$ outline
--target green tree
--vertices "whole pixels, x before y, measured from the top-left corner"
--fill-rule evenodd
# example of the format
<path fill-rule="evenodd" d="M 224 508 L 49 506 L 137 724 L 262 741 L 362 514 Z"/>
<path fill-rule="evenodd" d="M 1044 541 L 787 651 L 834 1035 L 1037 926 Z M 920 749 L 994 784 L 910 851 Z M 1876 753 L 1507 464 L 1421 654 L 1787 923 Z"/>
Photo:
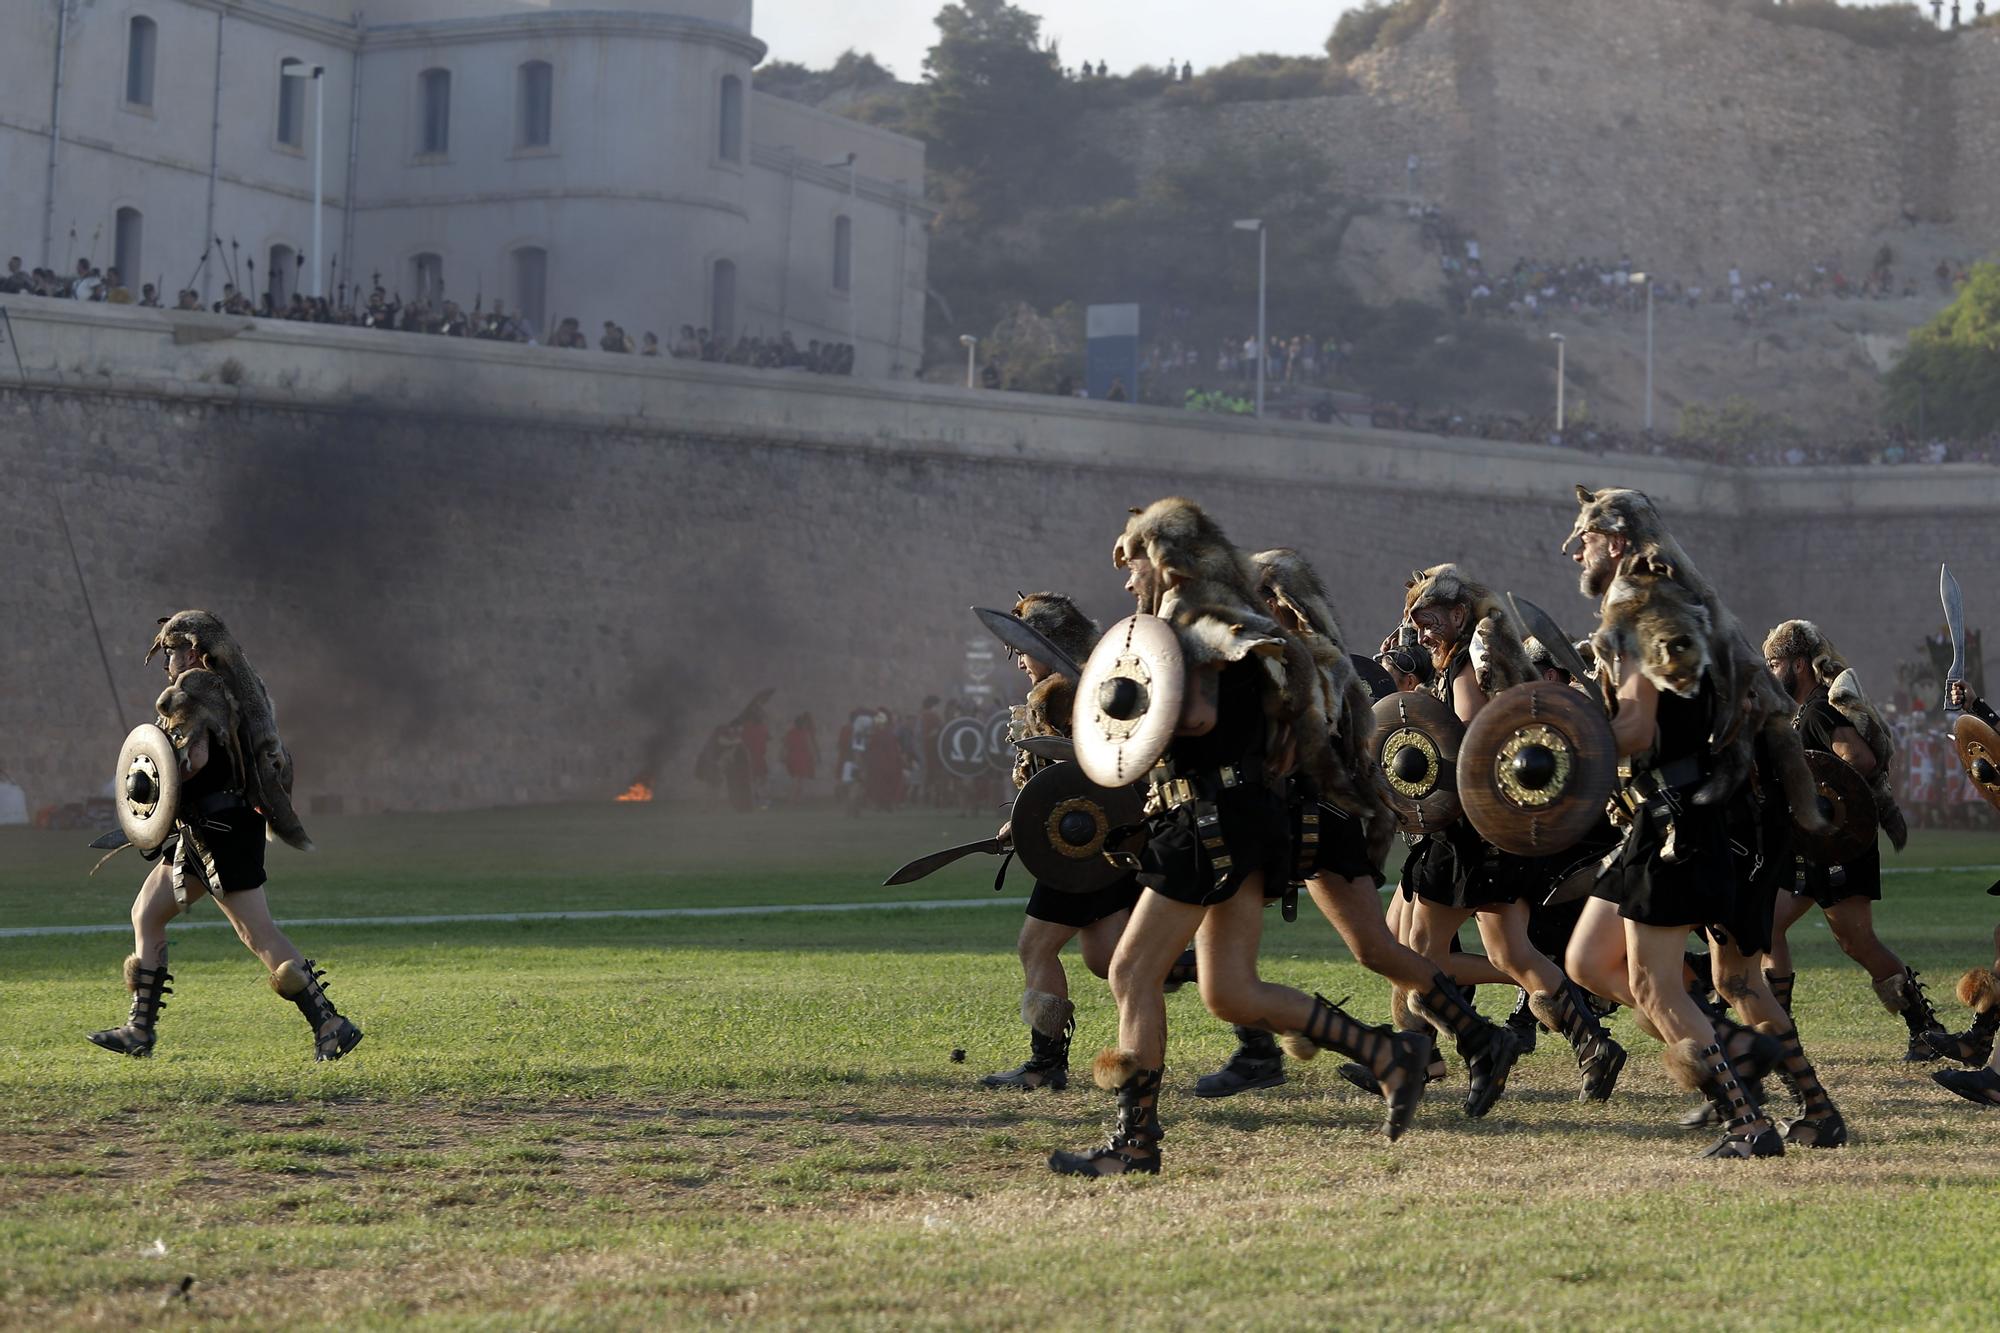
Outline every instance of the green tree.
<path fill-rule="evenodd" d="M 1916 427 L 1920 416 L 1927 433 L 1965 438 L 2000 430 L 2000 263 L 1975 264 L 1959 296 L 1931 321 L 1911 334 L 1908 347 L 1887 376 L 1885 412 L 1890 423 Z"/>
<path fill-rule="evenodd" d="M 925 59 L 925 81 L 914 110 L 913 129 L 929 143 L 932 169 L 957 177 L 962 190 L 985 206 L 1020 197 L 1040 166 L 1063 151 L 1075 110 L 1074 88 L 1063 74 L 1055 48 L 1041 40 L 1039 18 L 1004 0 L 965 0 L 943 6 L 935 19 L 940 35 Z"/>

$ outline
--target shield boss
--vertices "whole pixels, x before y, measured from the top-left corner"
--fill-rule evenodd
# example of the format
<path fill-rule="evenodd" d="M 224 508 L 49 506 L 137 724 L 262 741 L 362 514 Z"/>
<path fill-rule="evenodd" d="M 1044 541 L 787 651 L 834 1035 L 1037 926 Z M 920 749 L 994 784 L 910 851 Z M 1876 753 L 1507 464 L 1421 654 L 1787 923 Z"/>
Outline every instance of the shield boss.
<path fill-rule="evenodd" d="M 2000 734 L 1975 715 L 1968 713 L 1960 716 L 1954 724 L 1952 734 L 1955 747 L 1965 772 L 1983 798 L 1996 807 L 2000 807 Z"/>
<path fill-rule="evenodd" d="M 1167 749 L 1180 718 L 1186 675 L 1178 637 L 1166 620 L 1139 613 L 1116 624 L 1103 636 L 1083 670 L 1074 706 L 1073 732 L 1078 762 L 1094 784 L 1113 789 L 1130 785 L 1144 777 Z"/>
<path fill-rule="evenodd" d="M 1374 705 L 1376 756 L 1391 789 L 1391 803 L 1402 831 L 1415 835 L 1436 832 L 1461 815 L 1456 769 L 1464 727 L 1447 706 L 1427 692 L 1408 691 L 1389 694 Z"/>
<path fill-rule="evenodd" d="M 1468 818 L 1482 837 L 1505 852 L 1530 857 L 1553 855 L 1569 849 L 1601 820 L 1617 776 L 1616 746 L 1608 719 L 1595 701 L 1565 685 L 1538 680 L 1513 687 L 1493 697 L 1468 727 L 1459 754 L 1459 793 Z"/>
<path fill-rule="evenodd" d="M 132 845 L 142 851 L 158 849 L 174 829 L 181 784 L 178 755 L 168 734 L 156 724 L 146 723 L 135 727 L 121 746 L 114 776 L 114 800 L 120 825 Z"/>
<path fill-rule="evenodd" d="M 1845 865 L 1866 853 L 1875 844 L 1878 820 L 1873 796 L 1866 782 L 1855 769 L 1830 751 L 1806 750 L 1806 758 L 1813 775 L 1818 794 L 1819 811 L 1832 827 L 1826 834 L 1813 834 L 1794 823 L 1792 832 L 1796 851 L 1818 866 Z"/>
<path fill-rule="evenodd" d="M 1079 764 L 1059 761 L 1032 777 L 1016 797 L 1010 820 L 1014 847 L 1022 865 L 1040 882 L 1062 892 L 1084 894 L 1104 889 L 1131 871 L 1106 859 L 1105 852 L 1133 850 L 1111 835 L 1120 828 L 1140 824 L 1145 800 L 1138 785 L 1107 789 L 1092 782 Z"/>

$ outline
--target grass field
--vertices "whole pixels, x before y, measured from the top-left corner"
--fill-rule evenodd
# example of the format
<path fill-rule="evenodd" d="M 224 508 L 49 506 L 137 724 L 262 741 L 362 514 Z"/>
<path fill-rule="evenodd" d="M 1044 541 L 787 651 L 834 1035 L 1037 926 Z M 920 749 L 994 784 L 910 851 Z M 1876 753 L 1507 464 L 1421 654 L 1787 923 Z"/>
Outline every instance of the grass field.
<path fill-rule="evenodd" d="M 1701 1163 L 1650 1041 L 1614 1019 L 1634 1058 L 1612 1103 L 1579 1107 L 1569 1054 L 1547 1036 L 1485 1121 L 1463 1119 L 1458 1070 L 1396 1146 L 1379 1137 L 1380 1103 L 1348 1090 L 1327 1061 L 1296 1067 L 1287 1087 L 1208 1104 L 1184 1091 L 1231 1046 L 1190 989 L 1170 998 L 1166 1174 L 1157 1180 L 1070 1182 L 1046 1174 L 1046 1152 L 1100 1141 L 1110 1105 L 1083 1070 L 1113 1028 L 1108 994 L 1072 960 L 1079 1015 L 1076 1083 L 1067 1094 L 993 1095 L 971 1081 L 1023 1054 L 1013 944 L 1023 880 L 995 907 L 986 857 L 894 891 L 877 885 L 903 859 L 991 831 L 947 816 L 702 815 L 610 806 L 313 821 L 317 855 L 272 849 L 272 904 L 281 919 L 967 899 L 964 909 L 404 926 L 319 925 L 296 932 L 368 1039 L 339 1065 L 312 1065 L 305 1025 L 226 929 L 176 931 L 173 986 L 155 1059 L 122 1061 L 82 1041 L 124 1015 L 118 934 L 0 938 L 0 1326 L 136 1325 L 158 1320 L 341 1327 L 1008 1326 L 1936 1327 L 1989 1325 L 2000 1294 L 2000 1116 L 1950 1097 L 1899 1057 L 1904 1033 L 1813 917 L 1797 929 L 1801 1029 L 1858 1136 L 1847 1150 L 1755 1163 Z M 1993 870 L 1895 874 L 1879 913 L 1883 936 L 1931 979 L 1948 1025 L 1963 1026 L 1949 981 L 1989 957 Z M 0 928 L 121 922 L 141 866 L 128 852 L 91 880 L 84 836 L 0 830 Z M 1317 918 L 1284 925 L 1270 914 L 1265 972 L 1383 1018 L 1387 998 Z M 2000 863 L 2000 840 L 1921 834 L 1898 867 Z"/>

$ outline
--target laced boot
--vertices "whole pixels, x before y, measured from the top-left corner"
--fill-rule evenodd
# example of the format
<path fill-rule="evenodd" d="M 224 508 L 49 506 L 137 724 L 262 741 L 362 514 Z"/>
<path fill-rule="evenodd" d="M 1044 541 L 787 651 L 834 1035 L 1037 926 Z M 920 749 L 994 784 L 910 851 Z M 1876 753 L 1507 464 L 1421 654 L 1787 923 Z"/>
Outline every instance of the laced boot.
<path fill-rule="evenodd" d="M 1736 1078 L 1722 1047 L 1714 1042 L 1701 1048 L 1691 1039 L 1682 1039 L 1667 1048 L 1666 1059 L 1670 1073 L 1687 1090 L 1702 1093 L 1715 1107 L 1725 1130 L 1724 1137 L 1700 1155 L 1715 1158 L 1750 1158 L 1783 1156 L 1785 1143 L 1758 1104 L 1751 1100 Z"/>
<path fill-rule="evenodd" d="M 1956 993 L 1960 1002 L 1975 1011 L 1973 1022 L 1965 1032 L 1958 1034 L 1927 1034 L 1927 1044 L 1940 1056 L 1970 1066 L 1983 1066 L 1993 1054 L 1996 1032 L 2000 1032 L 2000 978 L 1986 968 L 1976 968 L 1967 972 L 1957 984 Z"/>
<path fill-rule="evenodd" d="M 1159 1174 L 1161 1162 L 1159 1145 L 1164 1135 L 1157 1113 L 1157 1101 L 1163 1069 L 1140 1069 L 1134 1052 L 1104 1050 L 1095 1058 L 1093 1072 L 1097 1085 L 1118 1095 L 1117 1126 L 1105 1146 L 1083 1154 L 1058 1150 L 1049 1157 L 1049 1168 L 1058 1175 L 1105 1176 L 1132 1173 Z"/>
<path fill-rule="evenodd" d="M 1903 971 L 1872 983 L 1875 994 L 1888 1011 L 1903 1018 L 1909 1031 L 1909 1042 L 1903 1059 L 1907 1062 L 1923 1062 L 1940 1058 L 1928 1039 L 1933 1035 L 1949 1036 L 1937 1018 L 1920 979 L 1913 969 L 1906 966 Z"/>
<path fill-rule="evenodd" d="M 1234 1030 L 1239 1042 L 1238 1048 L 1221 1069 L 1198 1079 L 1193 1090 L 1196 1096 L 1206 1098 L 1225 1098 L 1242 1092 L 1280 1085 L 1288 1080 L 1283 1067 L 1283 1054 L 1274 1035 L 1261 1029 L 1237 1025 Z"/>
<path fill-rule="evenodd" d="M 271 974 L 271 986 L 275 992 L 294 1003 L 308 1022 L 314 1034 L 316 1061 L 337 1060 L 353 1049 L 361 1041 L 364 1034 L 353 1022 L 340 1015 L 326 995 L 322 979 L 324 974 L 311 959 L 305 959 L 302 965 L 286 960 Z"/>
<path fill-rule="evenodd" d="M 102 1048 L 134 1057 L 147 1057 L 152 1053 L 156 1038 L 155 1027 L 158 1015 L 165 1007 L 165 996 L 173 992 L 166 983 L 172 980 L 163 948 L 159 965 L 150 969 L 143 967 L 137 955 L 128 956 L 123 967 L 125 984 L 133 997 L 127 1023 L 121 1027 L 89 1033 L 87 1039 Z"/>
<path fill-rule="evenodd" d="M 1533 1054 L 1537 1046 L 1540 1023 L 1533 1013 L 1530 1002 L 1531 998 L 1526 989 L 1518 989 L 1516 1003 L 1505 1023 L 1508 1030 L 1513 1034 L 1521 1055 Z"/>
<path fill-rule="evenodd" d="M 1747 1092 L 1761 1105 L 1765 1100 L 1763 1081 L 1781 1055 L 1778 1044 L 1769 1037 L 1735 1023 L 1718 1004 L 1702 1006 L 1716 1030 L 1718 1039 Z M 1717 1125 L 1722 1119 L 1715 1104 L 1705 1099 L 1701 1104 L 1681 1117 L 1678 1123 L 1682 1128 L 1701 1129 Z"/>
<path fill-rule="evenodd" d="M 2000 1048 L 1996 1050 L 1985 1067 L 1969 1070 L 1953 1069 L 1932 1071 L 1931 1076 L 1938 1084 L 1966 1099 L 1983 1105 L 2000 1106 Z"/>
<path fill-rule="evenodd" d="M 1314 995 L 1314 1006 L 1302 1031 L 1284 1035 L 1282 1045 L 1295 1059 L 1310 1060 L 1322 1050 L 1339 1051 L 1366 1066 L 1388 1106 L 1384 1132 L 1392 1142 L 1408 1128 L 1426 1085 L 1434 1044 L 1429 1030 L 1397 1032 L 1388 1027 L 1363 1025 L 1322 996 Z"/>
<path fill-rule="evenodd" d="M 1529 1000 L 1535 1015 L 1553 1031 L 1561 1033 L 1573 1047 L 1583 1078 L 1578 1100 L 1608 1101 L 1628 1057 L 1623 1047 L 1609 1034 L 1588 1001 L 1586 993 L 1573 981 L 1565 976 L 1561 989 L 1555 992 L 1536 992 Z"/>
<path fill-rule="evenodd" d="M 989 1088 L 1011 1088 L 1025 1091 L 1045 1087 L 1057 1092 L 1067 1088 L 1069 1054 L 1075 1026 L 1074 1005 L 1068 1000 L 1046 992 L 1028 991 L 1023 995 L 1022 1016 L 1030 1030 L 1031 1054 L 1028 1060 L 1014 1070 L 989 1074 L 980 1079 L 980 1085 Z"/>
<path fill-rule="evenodd" d="M 1795 973 L 1779 974 L 1766 970 L 1764 976 L 1768 986 L 1788 1017 L 1793 1014 L 1793 991 L 1796 977 Z"/>
<path fill-rule="evenodd" d="M 1780 1057 L 1775 1066 L 1776 1075 L 1801 1106 L 1801 1116 L 1788 1124 L 1783 1135 L 1786 1144 L 1811 1148 L 1837 1148 L 1846 1144 L 1849 1136 L 1846 1124 L 1805 1054 L 1795 1026 L 1760 1025 L 1759 1033 L 1775 1041 L 1780 1049 Z"/>
<path fill-rule="evenodd" d="M 1392 986 L 1390 999 L 1391 1025 L 1397 1032 L 1430 1032 L 1430 1024 L 1411 1010 L 1412 993 L 1399 986 Z M 1357 1089 L 1371 1096 L 1384 1096 L 1379 1080 L 1367 1065 L 1349 1062 L 1339 1066 L 1336 1071 L 1339 1076 Z M 1435 1083 L 1446 1079 L 1448 1069 L 1442 1054 L 1433 1042 L 1431 1059 L 1426 1068 L 1426 1084 Z M 1471 995 L 1476 988 L 1464 987 L 1460 992 L 1469 1008 L 1472 1002 Z"/>
<path fill-rule="evenodd" d="M 1501 1027 L 1483 1018 L 1467 1004 L 1452 981 L 1441 971 L 1435 974 L 1430 989 L 1412 1000 L 1412 1006 L 1442 1032 L 1453 1037 L 1458 1053 L 1466 1062 L 1470 1087 L 1464 1105 L 1466 1115 L 1476 1118 L 1485 1115 L 1503 1094 L 1509 1073 L 1523 1051 L 1512 1025 Z"/>

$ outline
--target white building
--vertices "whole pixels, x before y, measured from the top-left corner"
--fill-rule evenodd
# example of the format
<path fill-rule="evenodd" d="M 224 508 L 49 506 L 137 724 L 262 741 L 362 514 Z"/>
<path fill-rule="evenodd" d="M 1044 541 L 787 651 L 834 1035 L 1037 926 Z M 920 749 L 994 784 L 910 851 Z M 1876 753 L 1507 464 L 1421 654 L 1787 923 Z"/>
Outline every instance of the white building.
<path fill-rule="evenodd" d="M 82 256 L 167 294 L 192 285 L 212 302 L 233 276 L 247 292 L 335 291 L 373 278 L 405 296 L 502 299 L 539 329 L 573 314 L 594 339 L 604 319 L 669 342 L 679 326 L 856 344 L 857 374 L 910 376 L 921 358 L 927 220 L 921 143 L 753 91 L 752 67 L 767 49 L 751 32 L 751 0 L 366 0 L 268 0 L 10 0 L 0 80 L 0 254 L 66 272 Z M 323 180 L 322 255 L 312 254 L 315 160 Z"/>

